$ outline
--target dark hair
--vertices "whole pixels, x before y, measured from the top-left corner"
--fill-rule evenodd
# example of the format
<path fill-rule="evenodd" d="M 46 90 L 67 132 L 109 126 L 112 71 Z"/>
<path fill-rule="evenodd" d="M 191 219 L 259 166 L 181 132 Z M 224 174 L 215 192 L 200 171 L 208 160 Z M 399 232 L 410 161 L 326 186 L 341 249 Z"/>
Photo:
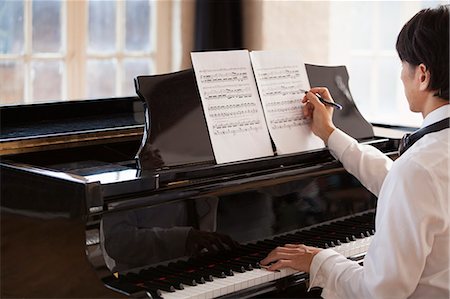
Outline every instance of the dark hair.
<path fill-rule="evenodd" d="M 397 51 L 401 61 L 405 61 L 412 65 L 417 66 L 423 63 L 430 72 L 430 82 L 428 88 L 431 90 L 437 90 L 436 96 L 444 99 L 449 100 L 449 6 L 447 5 L 432 9 L 424 9 L 419 12 L 405 24 L 398 36 L 396 46 Z"/>

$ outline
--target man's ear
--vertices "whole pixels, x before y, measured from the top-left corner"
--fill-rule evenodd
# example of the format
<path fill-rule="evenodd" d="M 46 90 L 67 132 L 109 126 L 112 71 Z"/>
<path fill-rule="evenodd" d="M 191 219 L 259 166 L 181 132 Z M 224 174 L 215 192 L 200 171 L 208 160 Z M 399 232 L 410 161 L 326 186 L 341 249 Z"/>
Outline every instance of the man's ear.
<path fill-rule="evenodd" d="M 420 64 L 416 69 L 416 78 L 418 79 L 419 89 L 419 90 L 424 91 L 428 89 L 429 84 L 431 77 L 431 75 L 429 71 L 425 65 L 424 64 Z"/>

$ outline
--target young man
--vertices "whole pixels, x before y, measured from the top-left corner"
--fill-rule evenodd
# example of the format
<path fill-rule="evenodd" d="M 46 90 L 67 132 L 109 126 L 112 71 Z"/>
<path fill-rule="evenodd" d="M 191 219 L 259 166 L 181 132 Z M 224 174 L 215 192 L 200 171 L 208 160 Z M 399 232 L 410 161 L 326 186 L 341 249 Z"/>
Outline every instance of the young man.
<path fill-rule="evenodd" d="M 372 192 L 379 197 L 376 218 L 376 233 L 366 255 L 362 266 L 329 249 L 324 250 L 303 245 L 288 244 L 271 252 L 261 263 L 265 265 L 272 263 L 269 269 L 274 270 L 285 267 L 289 267 L 302 271 L 310 272 L 310 285 L 323 287 L 322 297 L 330 298 L 449 298 L 449 246 L 450 238 L 449 187 L 450 183 L 449 166 L 449 118 L 450 114 L 449 95 L 449 6 L 433 9 L 425 9 L 416 14 L 403 28 L 399 34 L 396 47 L 402 64 L 401 78 L 411 111 L 422 113 L 424 120 L 420 130 L 408 138 L 410 143 L 400 150 L 401 156 L 394 162 L 373 147 L 359 144 L 355 140 L 336 128 L 332 122 L 332 108 L 321 103 L 313 93 L 319 93 L 323 98 L 332 100 L 327 88 L 313 88 L 302 101 L 306 104 L 305 114 L 312 118 L 312 131 L 324 140 L 332 154 L 341 161 L 346 169 L 355 176 Z"/>

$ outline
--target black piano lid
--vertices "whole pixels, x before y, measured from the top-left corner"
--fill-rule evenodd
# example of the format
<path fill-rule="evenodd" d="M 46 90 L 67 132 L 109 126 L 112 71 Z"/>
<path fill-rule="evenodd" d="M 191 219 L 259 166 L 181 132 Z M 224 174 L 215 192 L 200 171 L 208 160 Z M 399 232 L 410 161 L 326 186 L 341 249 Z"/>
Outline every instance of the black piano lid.
<path fill-rule="evenodd" d="M 146 112 L 146 129 L 140 149 L 137 155 L 137 159 L 142 170 L 158 171 L 159 179 L 162 183 L 171 181 L 214 176 L 233 173 L 251 172 L 271 168 L 285 167 L 289 165 L 299 166 L 312 161 L 316 164 L 333 160 L 327 150 L 323 149 L 294 154 L 254 159 L 217 165 L 214 160 L 214 156 L 193 70 L 190 69 L 173 73 L 151 76 L 138 76 L 135 80 L 136 91 L 143 102 Z M 371 126 L 361 115 L 355 105 L 348 88 L 348 74 L 345 66 L 330 67 L 310 65 L 306 65 L 309 78 L 312 86 L 327 86 L 337 101 L 342 102 L 344 109 L 333 114 L 333 120 L 337 126 L 358 140 L 374 140 L 374 134 Z"/>
<path fill-rule="evenodd" d="M 1 119 L 0 120 L 0 139 L 4 141 L 19 140 L 60 135 L 67 135 L 77 133 L 85 133 L 89 131 L 98 131 L 115 129 L 119 127 L 142 127 L 144 120 L 142 116 L 142 108 L 136 97 L 126 97 L 122 98 L 112 98 L 85 100 L 30 104 L 24 105 L 0 106 Z"/>

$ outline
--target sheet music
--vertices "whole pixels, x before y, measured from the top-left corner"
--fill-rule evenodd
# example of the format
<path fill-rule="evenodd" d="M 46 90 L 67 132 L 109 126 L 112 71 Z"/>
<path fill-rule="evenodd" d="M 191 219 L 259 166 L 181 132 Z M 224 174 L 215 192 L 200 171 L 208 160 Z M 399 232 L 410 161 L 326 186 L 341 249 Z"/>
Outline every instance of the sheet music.
<path fill-rule="evenodd" d="M 223 163 L 274 155 L 254 77 L 251 66 L 248 50 L 239 50 L 237 51 L 205 52 L 191 52 L 192 61 L 204 111 L 214 153 L 217 163 Z"/>
<path fill-rule="evenodd" d="M 267 123 L 271 137 L 275 144 L 278 154 L 286 154 L 316 149 L 325 147 L 323 141 L 312 133 L 309 126 L 309 122 L 303 115 L 303 104 L 300 102 L 304 95 L 301 90 L 309 90 L 310 88 L 305 66 L 300 54 L 296 51 L 254 51 L 250 53 L 254 72 Z"/>

